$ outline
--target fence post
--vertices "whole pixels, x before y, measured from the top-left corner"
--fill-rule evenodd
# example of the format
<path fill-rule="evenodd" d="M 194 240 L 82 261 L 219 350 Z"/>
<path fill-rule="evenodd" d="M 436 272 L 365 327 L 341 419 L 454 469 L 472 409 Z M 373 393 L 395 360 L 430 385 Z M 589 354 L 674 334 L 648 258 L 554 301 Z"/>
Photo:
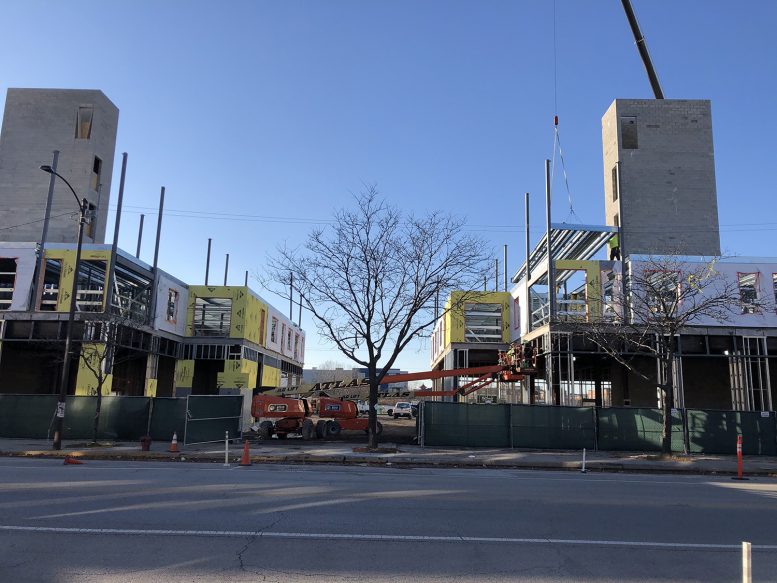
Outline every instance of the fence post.
<path fill-rule="evenodd" d="M 509 436 L 510 442 L 510 449 L 514 448 L 514 438 L 512 418 L 513 404 L 509 403 L 507 404 L 508 410 Z"/>
<path fill-rule="evenodd" d="M 599 451 L 599 446 L 598 442 L 599 438 L 599 417 L 598 408 L 595 403 L 593 407 L 594 427 L 594 451 Z"/>
<path fill-rule="evenodd" d="M 419 443 L 422 448 L 425 446 L 425 401 L 420 401 L 419 406 Z"/>
<path fill-rule="evenodd" d="M 151 428 L 153 412 L 154 408 L 155 398 L 153 397 L 149 397 L 149 404 L 147 424 L 146 431 L 146 435 L 150 436 L 151 432 Z"/>

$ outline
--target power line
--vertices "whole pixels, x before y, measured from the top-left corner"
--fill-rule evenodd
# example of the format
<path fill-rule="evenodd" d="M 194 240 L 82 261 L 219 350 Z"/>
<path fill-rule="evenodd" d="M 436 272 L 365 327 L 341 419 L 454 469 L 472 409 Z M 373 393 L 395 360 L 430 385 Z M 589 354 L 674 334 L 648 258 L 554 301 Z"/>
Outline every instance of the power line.
<path fill-rule="evenodd" d="M 44 218 L 15 225 L 8 226 L 4 227 L 0 227 L 0 231 L 4 230 L 8 230 L 45 221 L 45 216 Z M 54 215 L 49 217 L 49 219 L 62 217 L 69 215 L 75 215 L 79 213 L 76 211 L 70 211 L 72 212 L 63 213 L 59 215 Z"/>

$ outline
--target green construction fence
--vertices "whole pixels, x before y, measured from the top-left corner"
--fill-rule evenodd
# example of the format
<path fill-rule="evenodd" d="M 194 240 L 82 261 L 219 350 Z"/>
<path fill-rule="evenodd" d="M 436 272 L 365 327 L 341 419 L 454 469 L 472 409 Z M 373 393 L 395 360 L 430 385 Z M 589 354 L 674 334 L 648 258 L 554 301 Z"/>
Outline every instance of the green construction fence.
<path fill-rule="evenodd" d="M 777 425 L 774 412 L 757 412 L 702 410 L 687 410 L 690 453 L 707 453 L 736 454 L 737 435 L 742 435 L 743 455 L 777 455 Z"/>
<path fill-rule="evenodd" d="M 181 442 L 185 439 L 186 413 L 187 398 L 162 398 L 107 396 L 102 398 L 97 439 L 108 440 L 138 440 L 142 436 L 150 434 L 153 440 L 170 441 L 176 431 Z M 57 395 L 0 395 L 0 437 L 13 438 L 50 439 L 53 435 L 53 422 L 58 400 Z M 67 396 L 63 434 L 63 439 L 92 439 L 97 396 Z M 213 404 L 219 412 L 225 406 L 215 399 Z M 234 409 L 233 396 L 230 400 L 230 411 Z"/>
<path fill-rule="evenodd" d="M 598 449 L 609 451 L 638 451 L 657 452 L 661 451 L 663 428 L 663 414 L 660 409 L 646 408 L 598 408 Z M 672 431 L 671 446 L 673 451 L 683 452 L 683 426 L 682 413 L 678 410 L 672 410 Z"/>
<path fill-rule="evenodd" d="M 507 447 L 541 449 L 587 449 L 657 452 L 661 450 L 663 415 L 661 409 L 641 408 L 610 408 L 475 404 L 468 404 L 430 401 L 423 404 L 423 419 L 418 422 L 419 437 L 424 445 L 434 446 L 485 447 Z M 737 435 L 743 436 L 743 451 L 745 455 L 777 455 L 777 419 L 774 412 L 709 411 L 705 410 L 672 410 L 672 451 L 683 452 L 684 418 L 687 426 L 690 453 L 712 453 L 735 454 Z"/>

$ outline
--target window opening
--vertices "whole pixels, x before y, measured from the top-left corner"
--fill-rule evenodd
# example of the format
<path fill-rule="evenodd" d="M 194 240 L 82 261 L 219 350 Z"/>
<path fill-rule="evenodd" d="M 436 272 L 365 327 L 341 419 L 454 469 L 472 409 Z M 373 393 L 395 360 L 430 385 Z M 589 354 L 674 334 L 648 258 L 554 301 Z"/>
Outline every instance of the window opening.
<path fill-rule="evenodd" d="M 92 239 L 96 238 L 95 237 L 97 220 L 96 213 L 96 207 L 93 203 L 88 203 L 87 212 L 85 217 L 86 221 L 85 226 L 86 235 Z"/>
<path fill-rule="evenodd" d="M 258 343 L 264 346 L 266 335 L 266 312 L 263 308 L 260 312 L 259 337 Z"/>
<path fill-rule="evenodd" d="M 587 284 L 587 273 L 583 270 L 558 270 L 555 281 L 559 282 L 556 297 L 557 316 L 559 320 L 574 321 L 586 321 L 588 317 Z"/>
<path fill-rule="evenodd" d="M 277 332 L 278 320 L 276 317 L 272 317 L 271 326 L 270 342 L 274 344 L 277 343 Z"/>
<path fill-rule="evenodd" d="M 287 350 L 291 352 L 292 346 L 292 333 L 291 329 L 288 330 L 287 339 Z"/>
<path fill-rule="evenodd" d="M 148 277 L 132 271 L 121 265 L 116 264 L 115 269 L 115 275 L 113 279 L 113 289 L 111 290 L 110 311 L 124 318 L 143 323 L 147 319 L 151 304 L 153 281 Z"/>
<path fill-rule="evenodd" d="M 514 325 L 514 330 L 520 330 L 520 305 L 519 298 L 515 297 L 513 301 Z"/>
<path fill-rule="evenodd" d="M 0 310 L 6 310 L 10 309 L 13 297 L 17 267 L 17 263 L 16 259 L 10 258 L 0 258 Z"/>
<path fill-rule="evenodd" d="M 167 322 L 175 323 L 177 319 L 177 315 L 179 292 L 173 289 L 169 289 L 168 292 L 166 318 Z"/>
<path fill-rule="evenodd" d="M 529 290 L 529 324 L 530 328 L 534 328 L 539 327 L 545 324 L 549 321 L 550 313 L 550 306 L 547 283 L 547 277 L 543 282 L 538 282 L 532 285 Z"/>
<path fill-rule="evenodd" d="M 99 191 L 102 166 L 102 161 L 99 157 L 95 156 L 94 158 L 90 184 L 91 189 L 94 191 Z"/>
<path fill-rule="evenodd" d="M 618 315 L 615 299 L 615 285 L 616 275 L 612 270 L 602 271 L 601 277 L 602 285 L 602 317 L 607 320 L 613 320 L 617 319 Z"/>
<path fill-rule="evenodd" d="M 617 166 L 612 167 L 612 202 L 617 202 L 619 194 L 618 189 Z"/>
<path fill-rule="evenodd" d="M 621 141 L 621 149 L 638 149 L 638 142 L 636 117 L 620 117 Z"/>
<path fill-rule="evenodd" d="M 193 327 L 194 336 L 228 337 L 230 332 L 231 324 L 231 314 L 232 302 L 231 298 L 198 298 L 195 299 Z"/>
<path fill-rule="evenodd" d="M 675 271 L 651 271 L 645 273 L 645 278 L 646 292 L 648 305 L 652 313 L 666 317 L 672 317 L 676 311 L 679 294 L 680 273 Z"/>
<path fill-rule="evenodd" d="M 298 360 L 299 348 L 299 341 L 300 337 L 299 334 L 295 334 L 294 341 L 294 352 L 293 356 L 295 360 Z"/>
<path fill-rule="evenodd" d="M 502 342 L 502 304 L 469 303 L 464 306 L 465 332 L 465 341 L 470 342 Z"/>
<path fill-rule="evenodd" d="M 757 313 L 758 287 L 758 273 L 738 273 L 738 281 L 739 285 L 741 309 L 743 314 L 750 314 Z"/>
<path fill-rule="evenodd" d="M 280 349 L 282 353 L 283 351 L 283 347 L 286 335 L 286 325 L 282 324 L 280 339 Z"/>
<path fill-rule="evenodd" d="M 773 273 L 772 275 L 773 285 L 774 295 L 775 309 L 777 312 L 777 273 Z"/>
<path fill-rule="evenodd" d="M 58 301 L 62 261 L 58 259 L 47 259 L 44 275 L 43 282 L 40 305 L 39 309 L 42 311 L 56 311 Z"/>
<path fill-rule="evenodd" d="M 77 287 L 77 310 L 84 312 L 102 312 L 105 287 L 106 262 L 97 260 L 82 260 L 79 263 L 79 271 Z"/>
<path fill-rule="evenodd" d="M 77 110 L 77 115 L 75 133 L 75 139 L 90 139 L 94 108 L 91 104 L 86 106 L 79 106 Z"/>

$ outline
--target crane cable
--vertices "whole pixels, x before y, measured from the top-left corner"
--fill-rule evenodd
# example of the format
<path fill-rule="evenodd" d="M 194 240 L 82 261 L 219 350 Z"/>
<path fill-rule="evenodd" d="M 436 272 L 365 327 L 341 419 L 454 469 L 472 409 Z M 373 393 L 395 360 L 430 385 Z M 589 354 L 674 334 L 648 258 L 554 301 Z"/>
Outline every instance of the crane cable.
<path fill-rule="evenodd" d="M 563 222 L 567 223 L 569 218 L 575 218 L 579 224 L 581 222 L 574 210 L 571 190 L 569 186 L 569 182 L 559 134 L 558 123 L 558 99 L 557 76 L 557 35 L 556 0 L 553 0 L 553 67 L 554 89 L 554 130 L 553 153 L 551 167 L 551 186 L 555 175 L 556 156 L 557 152 L 560 159 L 564 182 L 568 197 L 569 211 L 567 217 Z"/>

